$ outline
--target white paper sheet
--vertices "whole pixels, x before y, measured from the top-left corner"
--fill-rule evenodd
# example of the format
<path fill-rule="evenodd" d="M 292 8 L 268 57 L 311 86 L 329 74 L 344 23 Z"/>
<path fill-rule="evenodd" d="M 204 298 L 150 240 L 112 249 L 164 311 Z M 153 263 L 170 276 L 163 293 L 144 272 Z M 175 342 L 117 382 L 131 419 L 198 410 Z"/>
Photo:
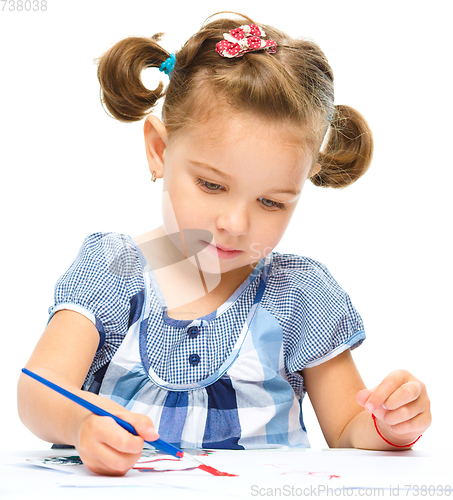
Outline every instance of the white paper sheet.
<path fill-rule="evenodd" d="M 45 475 L 47 496 L 49 498 L 51 483 L 65 498 L 84 488 L 83 499 L 97 491 L 99 498 L 99 489 L 108 488 L 109 497 L 117 494 L 116 488 L 124 494 L 124 488 L 134 488 L 134 492 L 153 490 L 152 494 L 165 494 L 165 498 L 212 498 L 214 491 L 216 498 L 244 498 L 326 496 L 389 496 L 407 496 L 418 491 L 420 497 L 425 490 L 427 496 L 446 496 L 451 489 L 450 459 L 446 454 L 413 451 L 397 452 L 377 452 L 357 450 L 248 450 L 244 451 L 216 450 L 211 453 L 195 456 L 198 460 L 221 471 L 237 475 L 237 477 L 216 477 L 193 467 L 192 463 L 186 460 L 176 461 L 171 457 L 146 451 L 135 467 L 123 477 L 106 477 L 91 473 L 84 465 L 69 465 L 65 460 L 60 463 L 48 458 L 59 456 L 57 451 L 10 461 L 9 470 L 15 472 L 9 476 L 10 483 L 20 477 L 27 478 L 36 483 L 33 498 L 38 498 Z M 77 455 L 73 452 L 64 452 L 59 455 Z M 0 477 L 5 468 L 0 466 Z"/>

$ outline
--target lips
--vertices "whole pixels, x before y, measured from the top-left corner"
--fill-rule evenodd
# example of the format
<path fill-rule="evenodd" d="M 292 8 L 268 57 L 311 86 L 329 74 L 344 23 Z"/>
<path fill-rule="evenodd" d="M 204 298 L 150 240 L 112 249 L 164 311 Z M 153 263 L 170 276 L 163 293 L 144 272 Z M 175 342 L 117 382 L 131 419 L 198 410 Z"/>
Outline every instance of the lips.
<path fill-rule="evenodd" d="M 242 254 L 243 252 L 242 250 L 238 250 L 232 247 L 228 247 L 219 245 L 208 244 L 207 249 L 210 253 L 222 259 L 231 259 L 236 257 Z"/>
<path fill-rule="evenodd" d="M 241 251 L 239 250 L 238 250 L 232 247 L 225 247 L 220 245 L 216 245 L 217 248 L 221 250 L 226 252 L 233 251 Z"/>

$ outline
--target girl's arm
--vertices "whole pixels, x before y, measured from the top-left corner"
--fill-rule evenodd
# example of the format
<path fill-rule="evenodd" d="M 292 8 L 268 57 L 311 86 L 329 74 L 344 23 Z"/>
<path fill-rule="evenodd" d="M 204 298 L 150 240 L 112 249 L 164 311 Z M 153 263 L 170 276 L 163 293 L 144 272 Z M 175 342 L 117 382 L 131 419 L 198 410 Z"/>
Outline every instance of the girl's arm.
<path fill-rule="evenodd" d="M 153 440 L 158 437 L 150 418 L 127 411 L 120 405 L 108 399 L 80 389 L 91 365 L 99 342 L 99 334 L 93 323 L 82 315 L 68 310 L 60 310 L 53 316 L 27 364 L 27 368 L 87 400 L 128 421 L 135 427 L 140 436 L 134 436 L 123 429 L 110 418 L 96 416 L 25 375 L 21 374 L 18 385 L 18 409 L 21 420 L 32 432 L 45 441 L 76 446 L 86 466 L 95 472 L 107 474 L 123 474 L 134 465 L 141 454 L 143 446 L 143 439 Z"/>
<path fill-rule="evenodd" d="M 393 444 L 403 446 L 413 442 L 423 432 L 428 428 L 431 422 L 430 405 L 425 386 L 408 372 L 402 371 L 394 371 L 378 386 L 372 390 L 366 389 L 348 349 L 331 360 L 317 366 L 303 370 L 305 385 L 325 438 L 330 447 L 355 448 L 379 450 L 397 450 L 409 448 L 400 448 L 387 444 L 376 431 L 371 414 L 375 415 L 380 433 Z"/>

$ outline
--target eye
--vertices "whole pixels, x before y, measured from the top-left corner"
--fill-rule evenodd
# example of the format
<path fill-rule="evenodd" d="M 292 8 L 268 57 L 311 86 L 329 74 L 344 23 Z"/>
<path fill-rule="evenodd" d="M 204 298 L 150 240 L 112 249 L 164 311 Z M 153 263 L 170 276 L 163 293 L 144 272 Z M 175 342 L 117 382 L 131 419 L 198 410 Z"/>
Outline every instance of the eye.
<path fill-rule="evenodd" d="M 265 209 L 278 209 L 285 210 L 286 208 L 284 204 L 282 203 L 275 202 L 271 200 L 263 198 L 259 198 L 260 201 L 263 206 L 267 208 Z"/>
<path fill-rule="evenodd" d="M 208 192 L 217 191 L 222 187 L 221 185 L 202 180 L 203 179 L 197 179 L 196 185 L 201 185 L 204 190 Z"/>

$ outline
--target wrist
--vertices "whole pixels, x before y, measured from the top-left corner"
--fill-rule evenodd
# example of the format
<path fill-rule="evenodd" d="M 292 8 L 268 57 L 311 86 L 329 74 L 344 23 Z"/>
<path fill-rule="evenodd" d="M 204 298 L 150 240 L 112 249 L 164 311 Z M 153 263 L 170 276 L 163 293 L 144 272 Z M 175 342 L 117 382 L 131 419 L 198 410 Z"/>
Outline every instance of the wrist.
<path fill-rule="evenodd" d="M 83 426 L 86 421 L 92 414 L 87 410 L 81 407 L 79 408 L 73 408 L 73 412 L 69 415 L 66 421 L 65 432 L 65 444 L 71 445 L 77 448 L 79 443 L 80 433 Z"/>
<path fill-rule="evenodd" d="M 380 438 L 388 444 L 396 448 L 403 448 L 408 449 L 414 445 L 423 435 L 416 436 L 412 435 L 398 435 L 390 431 L 386 425 L 379 421 L 379 424 L 374 414 L 371 414 L 375 429 Z"/>

